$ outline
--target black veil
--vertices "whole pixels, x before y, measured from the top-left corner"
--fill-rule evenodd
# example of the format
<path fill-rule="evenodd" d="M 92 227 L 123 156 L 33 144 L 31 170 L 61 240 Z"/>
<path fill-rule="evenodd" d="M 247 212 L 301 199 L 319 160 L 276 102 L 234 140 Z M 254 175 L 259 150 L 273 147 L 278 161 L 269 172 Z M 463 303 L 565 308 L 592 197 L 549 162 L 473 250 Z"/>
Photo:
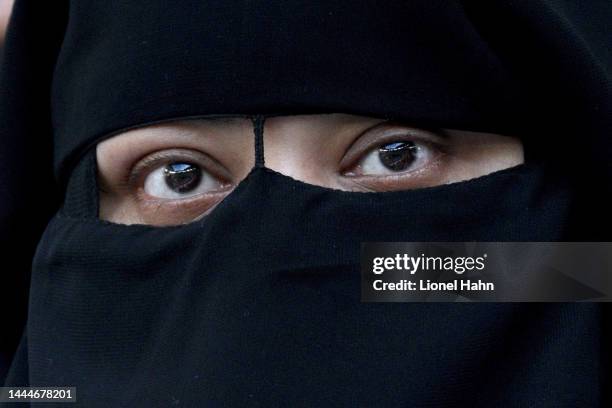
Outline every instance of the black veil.
<path fill-rule="evenodd" d="M 135 2 L 119 1 L 16 2 L 8 32 L 0 81 L 0 241 L 5 259 L 2 275 L 2 351 L 5 361 L 13 361 L 6 385 L 75 385 L 85 406 L 194 404 L 221 405 L 338 404 L 343 405 L 500 405 L 565 406 L 605 404 L 604 384 L 609 378 L 609 308 L 596 304 L 360 305 L 353 276 L 358 241 L 514 240 L 523 241 L 602 241 L 609 238 L 611 179 L 611 6 L 609 2 L 533 1 L 288 2 L 284 1 Z M 264 167 L 256 167 L 231 197 L 206 222 L 170 229 L 116 226 L 96 220 L 94 144 L 125 129 L 166 120 L 210 114 L 265 115 L 342 112 L 399 119 L 414 123 L 521 135 L 528 153 L 527 166 L 466 183 L 424 191 L 359 197 L 299 183 Z M 212 239 L 220 234 L 228 237 L 224 244 Z M 145 244 L 153 242 L 159 251 L 151 253 Z"/>

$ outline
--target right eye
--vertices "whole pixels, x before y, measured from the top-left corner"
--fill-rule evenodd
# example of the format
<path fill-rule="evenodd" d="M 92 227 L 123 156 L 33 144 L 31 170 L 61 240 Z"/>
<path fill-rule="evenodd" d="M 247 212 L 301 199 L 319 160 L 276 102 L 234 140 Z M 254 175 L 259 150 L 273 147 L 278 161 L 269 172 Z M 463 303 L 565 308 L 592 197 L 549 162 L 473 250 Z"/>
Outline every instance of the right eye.
<path fill-rule="evenodd" d="M 208 216 L 227 197 L 251 169 L 253 155 L 248 152 L 252 148 L 251 121 L 243 119 L 236 121 L 221 122 L 202 120 L 189 120 L 142 127 L 109 138 L 98 144 L 96 151 L 98 167 L 99 219 L 120 224 L 145 224 L 157 226 L 170 226 L 190 223 Z"/>
<path fill-rule="evenodd" d="M 188 198 L 197 195 L 222 189 L 224 186 L 223 182 L 210 173 L 202 169 L 199 165 L 185 161 L 176 161 L 165 164 L 154 169 L 146 176 L 143 187 L 144 191 L 148 196 L 157 198 L 177 200 Z"/>
<path fill-rule="evenodd" d="M 225 167 L 208 155 L 198 151 L 189 149 L 169 149 L 155 152 L 139 160 L 132 168 L 125 186 L 128 190 L 123 193 L 123 197 L 129 198 L 133 211 L 137 213 L 140 220 L 144 223 L 159 225 L 174 225 L 191 222 L 200 218 L 207 214 L 230 193 L 235 186 L 232 175 Z"/>

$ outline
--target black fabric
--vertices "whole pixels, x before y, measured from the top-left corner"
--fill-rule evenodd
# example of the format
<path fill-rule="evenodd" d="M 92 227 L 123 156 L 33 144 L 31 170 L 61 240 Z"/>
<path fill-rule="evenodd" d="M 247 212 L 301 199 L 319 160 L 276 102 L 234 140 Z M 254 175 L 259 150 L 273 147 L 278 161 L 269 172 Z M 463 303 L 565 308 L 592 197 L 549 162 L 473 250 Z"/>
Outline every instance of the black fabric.
<path fill-rule="evenodd" d="M 609 239 L 610 145 L 610 2 L 596 1 L 578 6 L 568 1 L 412 1 L 406 2 L 186 1 L 179 4 L 167 1 L 54 2 L 52 9 L 17 0 L 3 72 L 1 110 L 3 193 L 12 204 L 3 209 L 3 238 L 22 267 L 33 260 L 27 324 L 6 385 L 77 385 L 78 406 L 506 406 L 605 406 L 610 402 L 604 386 L 609 380 L 609 309 L 597 304 L 368 304 L 359 302 L 359 243 L 366 241 L 548 241 Z M 165 227 L 117 225 L 97 219 L 94 144 L 125 129 L 172 119 L 215 114 L 253 114 L 254 154 L 265 150 L 262 115 L 344 112 L 392 118 L 412 124 L 514 133 L 522 137 L 528 153 L 528 163 L 465 182 L 411 191 L 379 193 L 349 193 L 309 185 L 267 169 L 260 153 L 251 174 L 208 216 L 188 225 Z M 65 203 L 49 222 L 33 259 L 27 249 L 54 205 L 53 196 L 62 193 Z M 32 40 L 32 24 L 46 11 L 57 17 L 42 43 Z M 35 181 L 40 191 L 15 182 L 24 175 Z M 23 269 L 10 271 L 11 276 L 27 276 Z M 48 181 L 54 169 L 59 187 Z M 26 239 L 12 239 L 24 227 Z"/>
<path fill-rule="evenodd" d="M 93 140 L 121 128 L 162 119 L 208 113 L 347 112 L 405 117 L 417 122 L 433 122 L 458 127 L 512 129 L 523 106 L 510 73 L 478 34 L 458 2 L 445 0 L 372 2 L 348 0 L 318 3 L 297 1 L 191 1 L 177 7 L 166 1 L 115 1 L 109 4 L 91 0 L 74 2 L 54 79 L 53 109 L 56 131 L 56 170 L 61 172 L 66 160 Z M 371 69 L 384 63 L 384 69 Z"/>
<path fill-rule="evenodd" d="M 256 167 L 231 195 L 223 201 L 207 219 L 177 227 L 124 226 L 62 212 L 53 218 L 40 244 L 33 269 L 28 339 L 31 384 L 63 383 L 77 385 L 82 406 L 207 406 L 211 405 L 318 406 L 338 402 L 344 405 L 384 406 L 469 403 L 484 406 L 574 406 L 581 403 L 593 407 L 599 402 L 600 312 L 598 305 L 549 305 L 365 304 L 360 302 L 358 255 L 361 241 L 462 240 L 554 240 L 562 238 L 568 195 L 564 187 L 545 180 L 537 166 L 524 165 L 464 183 L 415 191 L 384 193 L 345 193 L 305 184 L 265 168 Z M 477 203 L 459 208 L 453 201 Z M 547 392 L 540 389 L 542 378 L 547 379 Z"/>
<path fill-rule="evenodd" d="M 2 341 L 2 345 L 0 348 L 0 382 L 2 382 L 5 377 L 10 364 L 10 356 L 12 351 L 6 351 L 12 349 L 12 344 L 7 344 L 6 336 L 0 336 L 0 341 Z M 0 67 L 2 66 L 3 52 L 3 48 L 1 43 L 0 45 Z M 2 281 L 6 284 L 10 284 L 5 277 L 1 277 Z M 26 288 L 20 288 L 23 290 Z"/>
<path fill-rule="evenodd" d="M 62 1 L 45 2 L 41 3 L 20 1 L 14 6 L 4 44 L 4 63 L 0 68 L 0 249 L 4 262 L 0 269 L 0 308 L 3 325 L 0 331 L 0 382 L 3 378 L 2 360 L 10 361 L 21 335 L 26 320 L 29 281 L 33 252 L 45 226 L 60 203 L 58 187 L 52 173 L 52 138 L 50 104 L 50 86 L 53 70 L 65 28 L 67 11 Z"/>

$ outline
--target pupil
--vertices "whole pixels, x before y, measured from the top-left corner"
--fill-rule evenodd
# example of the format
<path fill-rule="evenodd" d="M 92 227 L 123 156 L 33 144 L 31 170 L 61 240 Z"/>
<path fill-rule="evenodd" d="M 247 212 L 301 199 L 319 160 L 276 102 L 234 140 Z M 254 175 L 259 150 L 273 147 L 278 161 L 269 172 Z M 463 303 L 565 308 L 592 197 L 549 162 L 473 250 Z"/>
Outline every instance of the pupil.
<path fill-rule="evenodd" d="M 390 143 L 379 148 L 379 156 L 380 160 L 384 166 L 393 171 L 402 171 L 407 169 L 416 159 L 416 152 L 419 148 L 412 142 L 393 142 L 395 143 Z"/>
<path fill-rule="evenodd" d="M 183 193 L 188 192 L 196 188 L 199 184 L 202 176 L 200 168 L 189 163 L 170 163 L 164 168 L 165 182 L 169 188 L 178 193 Z"/>

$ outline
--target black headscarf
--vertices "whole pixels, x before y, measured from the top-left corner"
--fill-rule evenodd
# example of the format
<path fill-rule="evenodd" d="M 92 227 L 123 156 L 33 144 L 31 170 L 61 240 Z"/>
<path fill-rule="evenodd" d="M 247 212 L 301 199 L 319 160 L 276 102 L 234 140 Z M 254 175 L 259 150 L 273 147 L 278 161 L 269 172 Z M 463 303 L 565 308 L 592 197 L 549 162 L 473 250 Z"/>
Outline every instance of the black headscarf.
<path fill-rule="evenodd" d="M 292 1 L 104 1 L 16 2 L 2 75 L 0 110 L 3 244 L 17 265 L 4 274 L 23 286 L 32 265 L 27 322 L 6 385 L 76 386 L 80 406 L 321 406 L 457 406 L 603 406 L 608 375 L 608 310 L 597 304 L 380 304 L 359 302 L 359 247 L 365 241 L 543 241 L 604 240 L 609 237 L 611 68 L 609 23 L 612 7 L 606 0 L 579 5 L 569 1 Z M 258 159 L 250 174 L 210 215 L 192 224 L 170 227 L 116 225 L 98 219 L 95 144 L 127 129 L 180 118 L 220 115 L 262 116 L 340 112 L 395 119 L 415 125 L 520 134 L 528 156 L 525 164 L 465 182 L 419 190 L 382 193 L 341 192 L 300 182 L 265 167 L 262 157 L 261 127 L 254 127 Z M 34 258 L 30 251 L 45 227 Z M 56 196 L 64 203 L 57 211 Z"/>

